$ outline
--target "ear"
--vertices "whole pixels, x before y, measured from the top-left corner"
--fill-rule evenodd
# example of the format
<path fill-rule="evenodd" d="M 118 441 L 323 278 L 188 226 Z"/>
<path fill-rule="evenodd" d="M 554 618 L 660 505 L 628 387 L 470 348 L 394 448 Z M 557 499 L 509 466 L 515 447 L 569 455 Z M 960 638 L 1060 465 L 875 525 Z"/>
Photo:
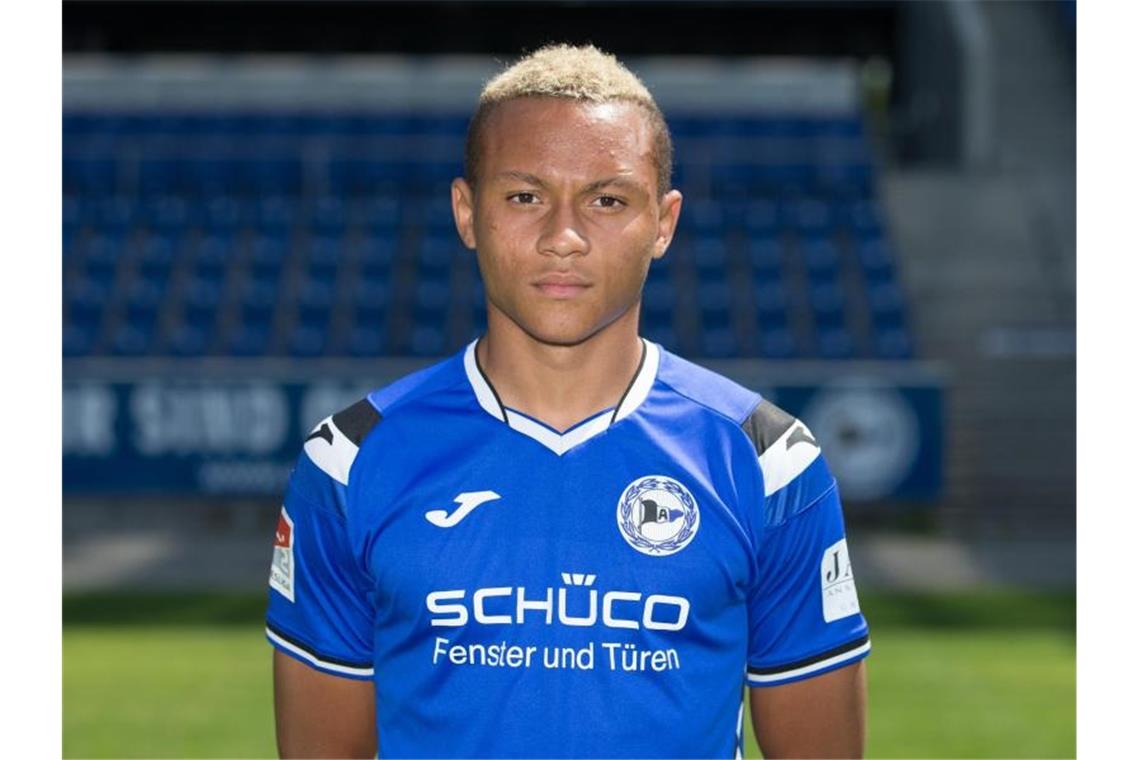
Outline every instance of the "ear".
<path fill-rule="evenodd" d="M 682 195 L 678 190 L 674 189 L 665 194 L 662 198 L 659 205 L 657 238 L 654 243 L 652 259 L 658 259 L 663 257 L 673 237 L 677 225 L 682 204 Z"/>
<path fill-rule="evenodd" d="M 458 234 L 466 247 L 473 250 L 476 248 L 476 241 L 474 223 L 475 201 L 473 188 L 462 178 L 455 178 L 451 185 L 451 199 L 453 215 Z"/>

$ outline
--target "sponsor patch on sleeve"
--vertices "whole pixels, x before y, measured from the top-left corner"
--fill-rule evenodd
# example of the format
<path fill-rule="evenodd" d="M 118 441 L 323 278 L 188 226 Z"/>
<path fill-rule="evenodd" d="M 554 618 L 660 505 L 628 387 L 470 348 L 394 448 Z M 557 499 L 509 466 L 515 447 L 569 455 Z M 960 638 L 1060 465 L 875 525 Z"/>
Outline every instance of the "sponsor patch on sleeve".
<path fill-rule="evenodd" d="M 294 571 L 293 548 L 293 522 L 284 506 L 281 511 L 276 529 L 273 556 L 269 580 L 269 585 L 284 596 L 292 603 L 294 599 Z"/>
<path fill-rule="evenodd" d="M 844 538 L 827 548 L 823 554 L 820 571 L 822 594 L 822 611 L 825 622 L 831 622 L 855 614 L 860 611 L 846 539 Z"/>

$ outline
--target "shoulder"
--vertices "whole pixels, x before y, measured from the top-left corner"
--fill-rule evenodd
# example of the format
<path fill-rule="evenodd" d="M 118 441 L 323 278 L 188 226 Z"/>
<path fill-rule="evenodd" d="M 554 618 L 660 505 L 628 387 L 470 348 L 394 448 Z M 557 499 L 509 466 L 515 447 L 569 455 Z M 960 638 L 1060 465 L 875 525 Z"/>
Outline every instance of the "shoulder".
<path fill-rule="evenodd" d="M 744 422 L 761 401 L 761 395 L 711 370 L 684 359 L 662 348 L 660 352 L 658 381 L 689 401 L 730 420 L 738 425 Z"/>
<path fill-rule="evenodd" d="M 752 412 L 741 426 L 754 446 L 762 476 L 766 503 L 766 524 L 777 525 L 803 511 L 834 487 L 834 480 L 821 453 L 820 446 L 805 423 L 765 398 Z"/>
<path fill-rule="evenodd" d="M 407 406 L 434 393 L 452 388 L 466 380 L 463 365 L 465 350 L 460 353 L 405 376 L 368 394 L 367 399 L 383 416 L 389 417 L 401 407 Z"/>
<path fill-rule="evenodd" d="M 317 468 L 342 485 L 347 485 L 351 469 L 365 440 L 380 427 L 383 420 L 398 414 L 416 401 L 434 392 L 452 387 L 462 378 L 461 370 L 457 376 L 456 358 L 452 357 L 405 376 L 388 385 L 373 391 L 364 398 L 322 419 L 305 439 L 304 452 Z"/>
<path fill-rule="evenodd" d="M 821 454 L 820 447 L 806 424 L 762 396 L 710 370 L 662 350 L 659 379 L 667 387 L 690 402 L 728 422 L 735 430 L 738 441 L 754 464 L 748 465 L 755 473 L 758 469 L 763 491 L 763 524 L 768 527 L 778 526 L 809 508 L 835 487 L 835 482 Z"/>

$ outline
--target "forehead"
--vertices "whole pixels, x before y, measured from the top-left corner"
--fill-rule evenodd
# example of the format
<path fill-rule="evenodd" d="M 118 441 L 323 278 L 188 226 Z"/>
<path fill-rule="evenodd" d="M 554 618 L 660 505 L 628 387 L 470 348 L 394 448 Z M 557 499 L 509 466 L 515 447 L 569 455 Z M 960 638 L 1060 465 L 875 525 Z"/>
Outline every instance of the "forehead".
<path fill-rule="evenodd" d="M 648 183 L 655 174 L 653 155 L 654 142 L 647 114 L 636 104 L 623 102 L 591 103 L 562 98 L 520 98 L 496 105 L 484 127 L 482 138 L 481 173 L 488 178 L 501 171 L 523 171 L 542 175 L 547 174 L 593 176 L 603 172 L 642 176 Z"/>

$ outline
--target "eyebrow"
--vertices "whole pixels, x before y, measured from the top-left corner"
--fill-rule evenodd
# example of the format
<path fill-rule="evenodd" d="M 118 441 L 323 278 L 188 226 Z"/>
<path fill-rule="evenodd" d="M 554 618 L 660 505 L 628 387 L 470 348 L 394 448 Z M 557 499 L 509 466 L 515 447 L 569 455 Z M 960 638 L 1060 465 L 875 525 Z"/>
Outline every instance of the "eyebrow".
<path fill-rule="evenodd" d="M 646 192 L 642 185 L 635 180 L 620 176 L 612 176 L 593 181 L 586 186 L 582 192 L 586 193 L 593 192 L 606 187 L 613 186 L 625 189 L 630 192 Z M 495 175 L 496 179 L 516 180 L 539 187 L 546 188 L 548 184 L 539 177 L 530 173 L 513 170 L 506 170 Z"/>

